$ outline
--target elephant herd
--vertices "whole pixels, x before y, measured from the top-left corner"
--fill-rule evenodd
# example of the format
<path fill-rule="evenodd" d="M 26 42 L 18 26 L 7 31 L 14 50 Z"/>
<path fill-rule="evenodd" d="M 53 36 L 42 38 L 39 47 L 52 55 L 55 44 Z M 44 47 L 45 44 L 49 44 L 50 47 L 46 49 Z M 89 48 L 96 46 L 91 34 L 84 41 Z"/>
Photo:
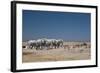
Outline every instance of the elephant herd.
<path fill-rule="evenodd" d="M 67 43 L 67 44 L 64 43 L 66 42 L 61 39 L 50 39 L 42 38 L 44 39 L 31 40 L 27 41 L 25 45 L 23 46 L 22 47 L 26 49 L 33 49 L 40 50 L 47 49 L 45 50 L 52 49 L 56 49 L 61 48 L 66 49 L 70 51 L 71 51 L 72 48 L 73 50 L 78 48 L 80 50 L 84 50 L 84 48 L 91 48 L 91 45 L 85 42 L 82 43 L 70 44 Z"/>
<path fill-rule="evenodd" d="M 41 49 L 41 50 L 44 49 L 51 49 L 56 48 L 54 49 L 58 48 L 63 47 L 63 40 L 61 39 L 56 40 L 58 39 L 44 39 L 46 38 L 42 39 L 32 40 L 27 41 L 27 48 L 31 49 L 35 48 L 36 50 Z"/>

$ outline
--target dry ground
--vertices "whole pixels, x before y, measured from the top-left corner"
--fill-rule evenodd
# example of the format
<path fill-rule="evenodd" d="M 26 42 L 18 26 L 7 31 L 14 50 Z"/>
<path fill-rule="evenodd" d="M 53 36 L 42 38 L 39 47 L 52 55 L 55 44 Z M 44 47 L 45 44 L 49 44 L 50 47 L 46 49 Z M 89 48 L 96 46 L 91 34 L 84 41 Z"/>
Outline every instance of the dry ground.
<path fill-rule="evenodd" d="M 53 61 L 62 61 L 67 60 L 65 61 L 72 60 L 84 60 L 92 58 L 91 57 L 90 52 L 90 48 L 83 48 L 85 47 L 81 48 L 73 48 L 69 50 L 67 48 L 63 49 L 65 48 L 50 49 L 49 50 L 45 49 L 41 50 L 29 49 L 23 49 L 22 52 L 23 52 L 22 55 L 22 61 L 23 63 L 32 62 L 38 62 Z M 81 42 L 67 42 L 65 43 L 64 44 L 74 45 L 79 43 Z M 82 51 L 80 50 L 82 49 Z"/>

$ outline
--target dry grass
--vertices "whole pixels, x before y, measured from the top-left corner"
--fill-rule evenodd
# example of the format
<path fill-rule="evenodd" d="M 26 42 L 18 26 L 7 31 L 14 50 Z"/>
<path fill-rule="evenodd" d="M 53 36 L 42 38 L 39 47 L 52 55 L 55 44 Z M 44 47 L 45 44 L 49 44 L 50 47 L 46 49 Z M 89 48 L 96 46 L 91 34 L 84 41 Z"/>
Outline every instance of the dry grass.
<path fill-rule="evenodd" d="M 30 62 L 39 62 L 54 61 L 62 61 L 67 60 L 65 61 L 74 60 L 84 60 L 92 58 L 91 57 L 90 52 L 90 48 L 83 48 L 83 50 L 81 53 L 80 48 L 74 48 L 69 50 L 66 48 L 67 49 L 61 48 L 57 48 L 59 49 L 53 49 L 45 50 L 47 49 L 42 50 L 38 50 L 32 49 L 33 50 L 29 49 L 23 49 L 22 61 L 23 63 Z M 67 44 L 75 44 L 75 42 L 71 43 L 64 43 Z"/>

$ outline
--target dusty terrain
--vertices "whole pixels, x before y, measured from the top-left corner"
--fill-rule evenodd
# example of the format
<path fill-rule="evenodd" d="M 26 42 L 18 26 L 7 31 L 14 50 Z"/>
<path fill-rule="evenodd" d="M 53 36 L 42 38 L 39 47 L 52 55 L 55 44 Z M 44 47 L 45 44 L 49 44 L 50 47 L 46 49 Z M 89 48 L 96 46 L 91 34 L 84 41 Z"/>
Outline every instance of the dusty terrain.
<path fill-rule="evenodd" d="M 62 61 L 77 60 L 86 60 L 91 58 L 91 48 L 81 47 L 74 48 L 70 48 L 70 49 L 66 47 L 67 48 L 59 48 L 53 49 L 55 48 L 51 49 L 46 50 L 48 49 L 38 50 L 37 50 L 33 48 L 34 49 L 22 49 L 22 53 L 23 51 L 22 56 L 22 61 L 23 63 L 34 62 L 38 62 L 53 61 Z M 64 45 L 67 45 L 65 44 L 69 45 L 73 46 L 72 45 L 83 43 L 81 42 L 65 42 Z M 91 45 L 90 44 L 89 41 L 87 44 Z"/>

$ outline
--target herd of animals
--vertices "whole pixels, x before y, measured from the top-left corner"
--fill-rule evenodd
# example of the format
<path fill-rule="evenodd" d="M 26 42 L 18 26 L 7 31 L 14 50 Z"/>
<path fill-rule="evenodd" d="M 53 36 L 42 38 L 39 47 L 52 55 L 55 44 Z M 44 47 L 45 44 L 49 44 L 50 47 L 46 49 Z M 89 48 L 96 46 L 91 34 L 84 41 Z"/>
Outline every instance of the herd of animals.
<path fill-rule="evenodd" d="M 59 39 L 58 40 L 54 39 L 50 39 L 42 38 L 44 39 L 31 40 L 27 41 L 27 48 L 31 48 L 29 49 L 35 48 L 36 50 L 41 49 L 45 49 L 56 48 L 63 47 L 63 40 Z"/>
<path fill-rule="evenodd" d="M 65 45 L 63 40 L 61 39 L 50 39 L 42 38 L 44 39 L 31 40 L 27 41 L 27 45 L 21 46 L 24 48 L 29 49 L 33 49 L 33 48 L 37 50 L 41 50 L 45 49 L 49 50 L 47 49 L 54 49 L 61 48 L 68 49 L 68 50 L 72 48 L 82 48 L 82 47 L 86 48 L 90 48 L 90 44 L 85 43 L 85 42 L 79 44 L 71 45 L 65 44 L 67 45 Z"/>

